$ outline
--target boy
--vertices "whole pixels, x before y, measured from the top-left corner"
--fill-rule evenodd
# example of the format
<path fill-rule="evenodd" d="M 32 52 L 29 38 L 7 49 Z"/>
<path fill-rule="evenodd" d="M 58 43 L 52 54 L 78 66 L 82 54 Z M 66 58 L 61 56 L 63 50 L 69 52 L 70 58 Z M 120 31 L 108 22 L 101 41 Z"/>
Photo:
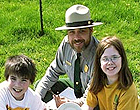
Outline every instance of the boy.
<path fill-rule="evenodd" d="M 30 84 L 33 84 L 34 80 L 35 80 L 36 72 L 35 64 L 33 63 L 31 59 L 24 55 L 16 55 L 8 58 L 5 64 L 5 71 L 4 75 L 6 79 L 6 80 L 0 84 L 0 110 L 46 110 L 45 107 L 45 103 L 41 101 L 41 99 L 39 95 L 37 94 L 30 88 L 29 87 Z"/>

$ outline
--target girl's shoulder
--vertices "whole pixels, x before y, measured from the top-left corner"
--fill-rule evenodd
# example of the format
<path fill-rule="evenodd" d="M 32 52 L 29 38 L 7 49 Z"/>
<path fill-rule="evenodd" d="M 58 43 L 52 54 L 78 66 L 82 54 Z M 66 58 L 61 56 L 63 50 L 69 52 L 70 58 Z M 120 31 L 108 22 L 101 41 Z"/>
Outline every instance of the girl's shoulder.
<path fill-rule="evenodd" d="M 132 84 L 128 89 L 124 90 L 123 89 L 123 94 L 135 96 L 134 95 L 138 96 L 137 95 L 137 89 L 135 83 L 134 85 L 134 81 Z"/>
<path fill-rule="evenodd" d="M 136 86 L 134 83 L 134 81 L 130 87 L 129 87 L 127 91 L 128 91 L 132 92 L 137 91 Z"/>

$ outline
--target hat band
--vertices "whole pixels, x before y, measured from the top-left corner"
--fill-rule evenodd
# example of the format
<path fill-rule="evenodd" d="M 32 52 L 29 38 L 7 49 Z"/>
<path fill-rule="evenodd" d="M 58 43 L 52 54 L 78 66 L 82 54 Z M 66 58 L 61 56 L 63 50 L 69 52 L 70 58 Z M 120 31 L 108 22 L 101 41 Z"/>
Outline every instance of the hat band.
<path fill-rule="evenodd" d="M 87 21 L 83 21 L 70 23 L 66 23 L 66 26 L 69 27 L 73 27 L 84 26 L 91 25 L 93 22 L 93 20 L 89 20 Z"/>

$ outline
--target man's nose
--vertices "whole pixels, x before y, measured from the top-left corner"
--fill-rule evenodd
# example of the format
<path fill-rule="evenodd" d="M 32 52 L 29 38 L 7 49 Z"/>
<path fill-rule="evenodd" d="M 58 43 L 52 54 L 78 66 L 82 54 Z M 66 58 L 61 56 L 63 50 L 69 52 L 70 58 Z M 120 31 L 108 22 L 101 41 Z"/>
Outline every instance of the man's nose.
<path fill-rule="evenodd" d="M 80 32 L 78 31 L 76 31 L 75 34 L 75 38 L 80 38 L 81 36 Z"/>

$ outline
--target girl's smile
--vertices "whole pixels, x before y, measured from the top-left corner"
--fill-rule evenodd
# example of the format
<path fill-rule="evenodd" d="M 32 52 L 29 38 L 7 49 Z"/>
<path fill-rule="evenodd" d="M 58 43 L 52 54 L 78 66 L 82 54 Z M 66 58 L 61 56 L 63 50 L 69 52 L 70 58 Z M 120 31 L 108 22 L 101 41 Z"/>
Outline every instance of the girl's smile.
<path fill-rule="evenodd" d="M 106 75 L 108 79 L 109 83 L 109 85 L 111 81 L 112 83 L 116 81 L 118 78 L 118 74 L 121 68 L 122 64 L 121 61 L 122 63 L 121 59 L 122 60 L 120 55 L 119 54 L 119 53 L 115 48 L 114 46 L 110 46 L 110 47 L 106 49 L 102 55 L 100 60 L 101 62 L 101 67 L 103 71 Z"/>

